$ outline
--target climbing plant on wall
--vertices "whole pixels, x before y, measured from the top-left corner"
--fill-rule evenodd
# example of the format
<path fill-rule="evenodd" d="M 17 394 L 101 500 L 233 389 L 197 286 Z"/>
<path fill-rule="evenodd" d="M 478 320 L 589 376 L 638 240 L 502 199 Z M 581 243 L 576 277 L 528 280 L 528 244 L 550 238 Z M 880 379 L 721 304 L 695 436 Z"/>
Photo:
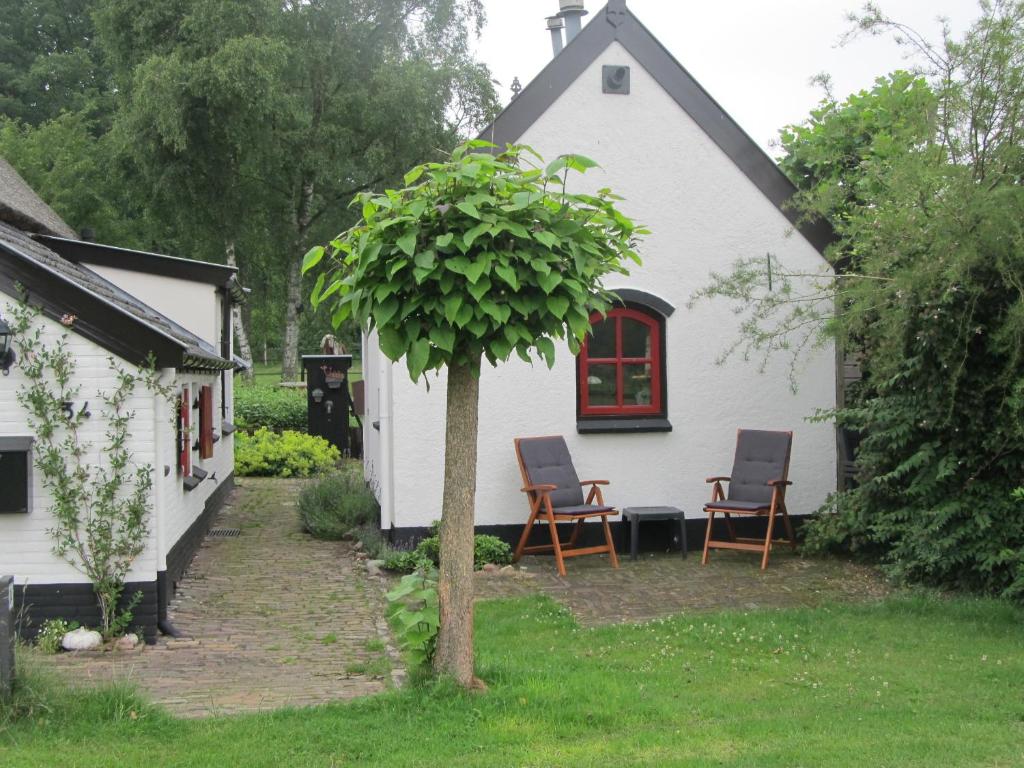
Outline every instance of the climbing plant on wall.
<path fill-rule="evenodd" d="M 149 531 L 153 467 L 134 463 L 129 443 L 134 413 L 128 405 L 138 386 L 171 400 L 171 389 L 160 384 L 152 361 L 134 370 L 109 358 L 111 389 L 96 393 L 97 411 L 92 415 L 85 405 L 75 408 L 82 399 L 81 385 L 76 382 L 76 358 L 69 347 L 67 332 L 49 342 L 36 310 L 22 302 L 10 310 L 20 372 L 26 380 L 16 395 L 35 437 L 34 461 L 51 502 L 49 510 L 55 524 L 48 530 L 55 553 L 91 580 L 101 616 L 101 631 L 107 639 L 122 633 L 131 621 L 131 611 L 142 596 L 138 593 L 120 607 L 125 580 L 133 562 L 143 552 Z M 98 454 L 82 433 L 88 422 L 97 420 L 106 428 Z M 62 322 L 70 328 L 75 318 L 66 315 Z"/>

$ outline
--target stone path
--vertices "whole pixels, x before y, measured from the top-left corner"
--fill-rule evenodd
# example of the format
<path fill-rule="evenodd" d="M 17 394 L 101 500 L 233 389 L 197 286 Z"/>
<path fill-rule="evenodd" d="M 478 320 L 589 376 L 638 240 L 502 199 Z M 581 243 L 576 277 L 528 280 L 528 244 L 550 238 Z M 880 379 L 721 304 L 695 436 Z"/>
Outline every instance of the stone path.
<path fill-rule="evenodd" d="M 130 680 L 155 702 L 184 717 L 268 710 L 284 706 L 303 706 L 379 692 L 389 687 L 390 667 L 381 583 L 367 577 L 364 565 L 354 558 L 350 544 L 315 540 L 301 530 L 295 505 L 302 481 L 243 478 L 214 523 L 215 528 L 241 528 L 238 538 L 206 538 L 169 610 L 170 621 L 188 637 L 177 639 L 161 638 L 156 645 L 134 651 L 60 655 L 54 660 L 77 680 L 100 681 Z"/>
<path fill-rule="evenodd" d="M 872 600 L 888 595 L 889 589 L 874 569 L 839 559 L 804 558 L 781 547 L 773 551 L 767 571 L 760 571 L 760 555 L 725 551 L 713 552 L 708 566 L 700 566 L 700 552 L 691 552 L 685 560 L 677 554 L 642 554 L 636 562 L 620 554 L 620 569 L 612 569 L 605 556 L 586 556 L 566 561 L 567 577 L 558 577 L 552 557 L 524 556 L 525 574 L 477 573 L 476 590 L 478 599 L 520 596 L 542 592 L 568 607 L 582 625 L 643 621 L 679 613 L 719 610 L 811 606 L 831 601 Z"/>

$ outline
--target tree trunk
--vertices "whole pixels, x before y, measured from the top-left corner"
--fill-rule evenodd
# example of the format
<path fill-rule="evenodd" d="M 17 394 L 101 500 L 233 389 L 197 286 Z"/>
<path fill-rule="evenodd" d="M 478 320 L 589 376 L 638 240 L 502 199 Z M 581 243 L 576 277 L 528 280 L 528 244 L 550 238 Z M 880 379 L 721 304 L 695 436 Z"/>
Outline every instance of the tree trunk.
<path fill-rule="evenodd" d="M 234 336 L 237 341 L 240 356 L 251 363 L 253 358 L 248 335 L 244 324 L 240 305 L 233 305 L 231 309 L 231 318 Z M 226 260 L 228 265 L 233 267 L 237 266 L 234 240 L 229 240 L 226 244 Z M 244 380 L 251 383 L 254 379 L 254 372 L 251 366 L 242 373 Z"/>
<path fill-rule="evenodd" d="M 434 662 L 435 673 L 450 676 L 465 688 L 474 685 L 473 628 L 474 510 L 476 479 L 479 383 L 468 366 L 451 365 L 448 369 L 445 450 L 445 467 L 440 546 L 439 594 L 440 626 Z"/>
<path fill-rule="evenodd" d="M 287 288 L 284 339 L 282 354 L 282 381 L 295 381 L 298 377 L 298 369 L 299 317 L 302 307 L 303 298 L 301 294 L 301 261 L 311 220 L 314 185 L 309 179 L 301 182 L 299 199 L 295 214 L 295 236 L 288 264 L 288 284 Z"/>

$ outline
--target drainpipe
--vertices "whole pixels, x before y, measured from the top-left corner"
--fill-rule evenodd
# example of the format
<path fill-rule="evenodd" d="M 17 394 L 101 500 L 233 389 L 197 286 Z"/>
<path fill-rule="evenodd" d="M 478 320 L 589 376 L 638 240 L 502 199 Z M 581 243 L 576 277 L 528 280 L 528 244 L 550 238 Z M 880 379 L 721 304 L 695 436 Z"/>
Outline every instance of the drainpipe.
<path fill-rule="evenodd" d="M 565 19 L 566 39 L 566 46 L 578 35 L 582 28 L 582 17 L 587 14 L 583 0 L 560 0 L 560 12 L 558 15 Z"/>
<path fill-rule="evenodd" d="M 378 352 L 379 402 L 378 406 L 379 434 L 381 449 L 381 479 L 380 486 L 381 523 L 382 529 L 389 531 L 395 526 L 394 480 L 394 463 L 393 400 L 394 396 L 393 377 L 394 364 L 382 352 Z"/>
<path fill-rule="evenodd" d="M 164 495 L 169 484 L 176 481 L 177 456 L 169 457 L 164 453 L 172 442 L 166 433 L 170 422 L 168 411 L 170 407 L 162 397 L 154 396 L 153 421 L 154 450 L 156 481 L 153 486 L 153 517 L 154 545 L 156 549 L 157 573 L 164 572 L 163 580 L 158 578 L 157 591 L 158 610 L 157 629 L 161 634 L 178 638 L 180 634 L 167 618 L 166 611 L 171 585 L 167 584 L 166 541 L 166 516 Z M 160 370 L 160 381 L 175 381 L 177 376 L 174 368 Z M 165 464 L 161 459 L 166 459 L 169 463 Z"/>

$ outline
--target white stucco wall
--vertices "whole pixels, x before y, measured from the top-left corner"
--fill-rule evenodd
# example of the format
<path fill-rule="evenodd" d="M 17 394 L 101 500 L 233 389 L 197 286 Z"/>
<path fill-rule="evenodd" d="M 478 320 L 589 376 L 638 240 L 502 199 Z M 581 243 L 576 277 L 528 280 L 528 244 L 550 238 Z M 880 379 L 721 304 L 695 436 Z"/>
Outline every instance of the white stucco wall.
<path fill-rule="evenodd" d="M 592 191 L 607 185 L 626 198 L 621 209 L 653 231 L 640 248 L 645 262 L 628 277 L 608 281 L 608 288 L 637 288 L 661 297 L 677 308 L 666 324 L 668 417 L 674 429 L 670 433 L 577 435 L 575 361 L 563 344 L 553 371 L 538 362 L 533 368 L 516 359 L 482 375 L 476 519 L 478 524 L 524 523 L 527 511 L 513 449 L 516 436 L 565 434 L 581 477 L 610 479 L 605 499 L 616 506 L 672 504 L 697 517 L 710 492 L 703 478 L 730 472 L 737 428 L 783 429 L 795 431 L 788 507 L 795 515 L 813 512 L 836 487 L 834 427 L 805 421 L 818 409 L 835 406 L 835 354 L 829 348 L 812 355 L 801 372 L 798 394 L 790 392 L 788 361 L 780 356 L 760 375 L 755 364 L 735 358 L 723 366 L 714 365 L 719 353 L 738 337 L 738 321 L 727 302 L 700 303 L 691 311 L 684 306 L 693 292 L 708 282 L 711 271 L 725 271 L 737 258 L 772 254 L 793 270 L 820 271 L 825 263 L 776 208 L 618 43 L 614 43 L 521 138 L 549 160 L 568 151 L 588 155 L 603 167 L 584 176 L 583 187 Z M 381 516 L 399 527 L 427 525 L 440 516 L 443 463 L 445 385 L 443 375 L 429 389 L 410 383 L 402 364 L 393 369 L 392 425 L 393 494 Z M 630 65 L 633 89 L 629 97 L 602 94 L 600 73 L 603 64 Z M 378 474 L 387 463 L 378 459 Z"/>
<path fill-rule="evenodd" d="M 0 514 L 0 572 L 14 575 L 16 584 L 82 583 L 89 581 L 85 576 L 52 553 L 52 540 L 47 531 L 56 523 L 48 510 L 52 500 L 44 488 L 40 471 L 32 467 L 31 510 L 26 514 Z M 101 415 L 102 404 L 97 394 L 101 390 L 110 391 L 114 386 L 108 361 L 110 353 L 73 332 L 67 334 L 68 347 L 76 363 L 74 382 L 82 388 L 74 406 L 77 411 L 88 401 L 92 415 L 79 434 L 91 447 L 87 461 L 94 466 L 102 466 L 106 424 Z M 128 444 L 135 464 L 159 467 L 160 442 L 152 429 L 157 404 L 155 399 L 139 387 L 128 405 L 136 413 Z M 0 437 L 32 437 L 24 411 L 15 396 L 27 381 L 18 366 L 14 366 L 7 377 L 0 377 Z M 150 526 L 150 533 L 145 550 L 136 560 L 127 577 L 128 581 L 150 581 L 155 579 L 158 558 L 155 520 Z M 44 343 L 51 345 L 67 330 L 52 320 L 39 319 L 44 331 Z M 10 301 L 0 294 L 0 312 L 9 317 Z M 161 472 L 154 470 L 154 482 L 159 482 Z M 119 361 L 120 365 L 132 369 L 126 362 Z"/>
<path fill-rule="evenodd" d="M 156 275 L 99 265 L 83 263 L 90 269 L 219 349 L 221 324 L 220 305 L 216 287 L 205 283 L 177 278 Z"/>

